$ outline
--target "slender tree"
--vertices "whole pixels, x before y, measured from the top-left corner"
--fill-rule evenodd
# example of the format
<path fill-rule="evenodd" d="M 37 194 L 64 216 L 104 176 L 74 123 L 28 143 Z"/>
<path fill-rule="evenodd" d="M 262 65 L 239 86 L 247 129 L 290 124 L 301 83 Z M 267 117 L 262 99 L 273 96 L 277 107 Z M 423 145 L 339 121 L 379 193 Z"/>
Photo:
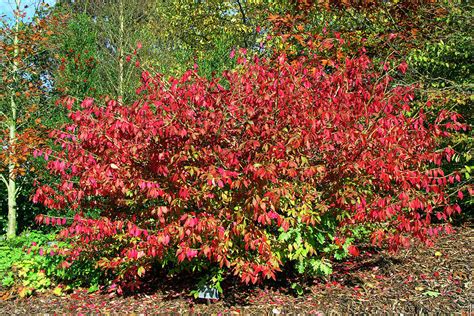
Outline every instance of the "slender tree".
<path fill-rule="evenodd" d="M 40 143 L 41 139 L 38 130 L 41 121 L 40 117 L 47 107 L 44 98 L 48 88 L 48 75 L 44 67 L 48 60 L 44 54 L 44 50 L 51 32 L 48 26 L 54 23 L 53 19 L 48 20 L 35 16 L 32 20 L 28 21 L 23 9 L 21 0 L 15 0 L 12 20 L 3 20 L 0 32 L 0 73 L 2 80 L 0 87 L 0 178 L 7 191 L 8 221 L 6 232 L 8 238 L 15 237 L 17 229 L 17 199 L 22 189 L 23 181 L 27 172 L 31 171 L 33 167 L 29 160 L 32 149 Z"/>

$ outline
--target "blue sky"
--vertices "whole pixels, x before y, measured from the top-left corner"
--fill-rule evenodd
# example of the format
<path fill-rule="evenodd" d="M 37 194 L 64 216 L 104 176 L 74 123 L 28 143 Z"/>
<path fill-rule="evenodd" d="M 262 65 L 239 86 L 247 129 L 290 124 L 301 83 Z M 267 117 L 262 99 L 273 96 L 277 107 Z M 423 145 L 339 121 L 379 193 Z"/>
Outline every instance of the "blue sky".
<path fill-rule="evenodd" d="M 13 10 L 15 9 L 16 5 L 16 1 L 14 0 L 0 0 L 0 17 L 5 17 L 8 19 L 12 19 L 13 15 Z M 39 3 L 43 2 L 51 5 L 55 3 L 55 0 L 22 0 L 21 2 L 21 6 L 22 10 L 25 6 L 29 6 L 25 10 L 27 17 L 31 17 L 34 13 Z"/>

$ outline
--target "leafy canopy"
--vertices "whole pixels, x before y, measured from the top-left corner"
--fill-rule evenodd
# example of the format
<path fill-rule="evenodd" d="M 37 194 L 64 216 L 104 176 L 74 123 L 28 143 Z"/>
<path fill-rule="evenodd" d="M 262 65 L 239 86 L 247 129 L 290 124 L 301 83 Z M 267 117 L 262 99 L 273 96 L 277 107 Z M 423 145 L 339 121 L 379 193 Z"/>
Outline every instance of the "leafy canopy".
<path fill-rule="evenodd" d="M 297 58 L 289 62 L 283 54 L 271 61 L 238 55 L 238 70 L 223 73 L 222 79 L 206 79 L 189 70 L 182 77 L 166 80 L 161 76 L 152 77 L 144 71 L 135 103 L 126 105 L 110 100 L 104 107 L 87 98 L 82 102 L 81 109 L 70 113 L 71 123 L 50 133 L 62 151 L 44 150 L 36 152 L 48 160 L 48 171 L 59 179 L 59 184 L 45 184 L 37 189 L 34 200 L 54 209 L 73 208 L 78 213 L 60 235 L 73 243 L 65 265 L 84 258 L 95 260 L 101 268 L 115 272 L 118 281 L 131 285 L 156 263 L 192 266 L 218 265 L 241 277 L 242 281 L 254 283 L 264 278 L 273 278 L 285 263 L 313 258 L 311 268 L 322 273 L 331 272 L 323 261 L 359 252 L 350 242 L 356 238 L 350 228 L 365 225 L 374 244 L 388 243 L 391 249 L 409 245 L 411 236 L 429 243 L 441 228 L 432 226 L 432 218 L 445 219 L 461 209 L 451 203 L 445 188 L 459 178 L 458 174 L 446 174 L 437 166 L 454 154 L 451 148 L 438 148 L 441 139 L 449 136 L 450 131 L 464 128 L 456 114 L 443 111 L 433 118 L 428 104 L 415 112 L 410 107 L 415 88 L 410 86 L 393 86 L 390 72 L 377 69 L 366 55 L 323 66 L 317 56 Z M 40 222 L 64 224 L 63 219 L 39 217 Z M 88 218 L 83 215 L 90 209 L 99 210 L 99 218 Z"/>

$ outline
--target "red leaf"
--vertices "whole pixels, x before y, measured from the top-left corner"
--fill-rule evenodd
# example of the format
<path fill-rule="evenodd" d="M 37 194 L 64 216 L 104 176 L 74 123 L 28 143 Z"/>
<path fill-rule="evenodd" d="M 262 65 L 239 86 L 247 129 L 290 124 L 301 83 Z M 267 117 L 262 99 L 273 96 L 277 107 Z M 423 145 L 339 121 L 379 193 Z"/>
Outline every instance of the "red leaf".
<path fill-rule="evenodd" d="M 356 247 L 352 245 L 348 247 L 348 251 L 350 255 L 356 257 L 360 255 L 360 253 L 357 247 Z"/>

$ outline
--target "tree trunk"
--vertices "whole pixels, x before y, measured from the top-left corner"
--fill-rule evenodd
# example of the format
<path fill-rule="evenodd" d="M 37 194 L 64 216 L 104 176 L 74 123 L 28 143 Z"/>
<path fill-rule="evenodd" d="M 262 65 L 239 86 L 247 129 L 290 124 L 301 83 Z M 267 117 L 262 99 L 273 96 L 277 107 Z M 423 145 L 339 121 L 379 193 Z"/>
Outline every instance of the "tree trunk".
<path fill-rule="evenodd" d="M 121 102 L 123 101 L 124 87 L 123 88 L 124 82 L 124 27 L 124 13 L 123 0 L 120 0 L 119 9 L 119 41 L 118 45 L 119 45 L 118 49 L 119 55 L 119 67 L 118 90 L 118 94 L 119 94 L 117 99 Z"/>
<path fill-rule="evenodd" d="M 14 161 L 12 161 L 11 156 L 15 154 L 15 147 L 17 128 L 17 106 L 15 100 L 15 91 L 12 89 L 10 97 L 10 106 L 11 114 L 10 121 L 8 126 L 9 130 L 9 153 L 10 157 L 8 165 L 8 182 L 7 186 L 8 214 L 7 239 L 15 237 L 17 229 L 17 190 L 15 170 L 16 168 Z M 18 36 L 20 20 L 19 14 L 16 14 L 15 19 L 15 35 L 13 41 L 14 50 L 12 76 L 17 80 L 18 64 L 17 58 L 19 54 L 19 49 Z M 16 9 L 19 13 L 21 6 L 21 0 L 16 0 Z"/>
<path fill-rule="evenodd" d="M 17 193 L 15 177 L 15 163 L 10 162 L 8 166 L 8 184 L 7 188 L 8 196 L 7 195 L 8 203 L 8 216 L 7 237 L 8 239 L 12 238 L 16 236 L 17 226 L 17 208 L 16 193 Z M 16 136 L 16 127 L 14 123 L 10 126 L 9 141 L 9 145 L 11 149 L 14 144 Z"/>

